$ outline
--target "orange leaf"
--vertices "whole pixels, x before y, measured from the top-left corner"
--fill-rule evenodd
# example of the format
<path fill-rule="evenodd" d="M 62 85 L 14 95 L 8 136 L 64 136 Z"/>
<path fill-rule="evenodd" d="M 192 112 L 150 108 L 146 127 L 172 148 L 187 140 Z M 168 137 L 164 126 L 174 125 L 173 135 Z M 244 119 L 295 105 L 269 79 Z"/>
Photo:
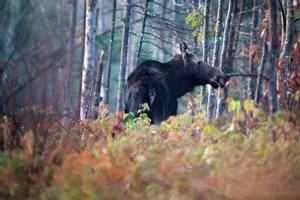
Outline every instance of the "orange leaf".
<path fill-rule="evenodd" d="M 26 159 L 28 162 L 32 162 L 33 161 L 34 153 L 34 135 L 32 131 L 30 131 L 26 133 L 22 139 L 22 145 L 24 150 L 24 154 Z"/>
<path fill-rule="evenodd" d="M 300 37 L 298 37 L 299 39 L 298 40 L 294 45 L 293 51 L 292 54 L 293 57 L 300 57 Z"/>
<path fill-rule="evenodd" d="M 284 69 L 288 64 L 287 60 L 283 58 L 280 58 L 277 65 L 277 69 L 280 70 Z"/>
<path fill-rule="evenodd" d="M 290 84 L 294 87 L 296 86 L 299 80 L 297 79 L 299 78 L 297 72 L 293 72 L 290 76 L 289 80 Z"/>
<path fill-rule="evenodd" d="M 227 81 L 227 85 L 233 86 L 237 86 L 238 84 L 238 82 L 236 78 L 233 77 L 228 80 L 230 81 Z"/>
<path fill-rule="evenodd" d="M 115 113 L 115 116 L 118 118 L 123 118 L 124 114 L 123 112 L 119 111 Z"/>

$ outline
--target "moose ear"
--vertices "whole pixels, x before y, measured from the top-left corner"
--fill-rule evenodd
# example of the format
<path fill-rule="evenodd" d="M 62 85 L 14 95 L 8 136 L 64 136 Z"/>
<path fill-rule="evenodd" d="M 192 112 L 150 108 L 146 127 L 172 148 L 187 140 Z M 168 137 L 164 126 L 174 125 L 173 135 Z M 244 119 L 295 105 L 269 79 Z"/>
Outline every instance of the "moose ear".
<path fill-rule="evenodd" d="M 183 55 L 184 54 L 187 52 L 188 48 L 187 44 L 185 42 L 181 42 L 180 45 L 180 51 Z"/>

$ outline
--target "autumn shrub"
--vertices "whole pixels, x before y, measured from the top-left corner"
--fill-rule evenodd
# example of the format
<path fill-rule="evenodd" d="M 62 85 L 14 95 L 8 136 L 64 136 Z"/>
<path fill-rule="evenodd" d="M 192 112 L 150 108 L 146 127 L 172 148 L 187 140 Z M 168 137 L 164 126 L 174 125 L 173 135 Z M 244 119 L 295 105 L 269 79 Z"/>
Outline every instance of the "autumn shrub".
<path fill-rule="evenodd" d="M 186 114 L 170 118 L 159 126 L 151 126 L 145 117 L 132 121 L 123 120 L 121 116 L 103 116 L 99 119 L 65 123 L 60 127 L 52 128 L 48 134 L 47 144 L 41 145 L 35 144 L 41 142 L 37 137 L 38 131 L 29 130 L 21 137 L 21 147 L 14 149 L 4 149 L 0 154 L 0 195 L 7 199 L 297 199 L 300 195 L 300 119 L 298 114 L 280 112 L 273 116 L 267 114 L 256 108 L 252 101 L 238 102 L 228 99 L 229 110 L 226 116 L 208 123 L 203 119 L 203 115 L 193 116 Z M 5 132 L 1 137 L 1 143 L 7 143 L 9 132 Z M 8 121 L 2 121 L 1 127 L 5 127 Z"/>

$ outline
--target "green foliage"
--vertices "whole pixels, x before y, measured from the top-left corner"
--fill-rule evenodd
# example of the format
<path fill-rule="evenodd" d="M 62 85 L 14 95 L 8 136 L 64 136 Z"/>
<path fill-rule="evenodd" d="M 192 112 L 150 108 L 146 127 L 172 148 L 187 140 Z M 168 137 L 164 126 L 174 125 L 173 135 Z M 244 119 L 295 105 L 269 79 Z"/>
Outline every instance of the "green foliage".
<path fill-rule="evenodd" d="M 32 135 L 40 135 L 38 128 L 34 134 L 30 131 L 23 136 L 21 151 L 10 150 L 0 153 L 0 195 L 12 199 L 152 199 L 209 199 L 222 199 L 226 198 L 239 199 L 296 199 L 300 195 L 299 178 L 300 172 L 299 115 L 281 112 L 274 117 L 267 115 L 255 107 L 252 101 L 238 102 L 231 99 L 231 112 L 225 117 L 208 124 L 204 119 L 186 114 L 171 118 L 159 126 L 151 126 L 148 119 L 141 114 L 140 118 L 124 120 L 129 115 L 114 117 L 109 115 L 95 121 L 90 120 L 69 126 L 67 135 L 56 134 L 57 128 L 48 136 L 48 140 L 56 141 L 50 145 L 44 147 L 44 151 L 31 155 L 32 145 L 36 146 L 40 145 L 38 140 L 32 143 Z M 2 122 L 1 127 L 6 126 L 7 120 Z"/>
<path fill-rule="evenodd" d="M 128 130 L 132 130 L 138 126 L 138 125 L 143 126 L 149 126 L 151 123 L 151 119 L 148 117 L 147 112 L 150 109 L 148 104 L 146 103 L 137 111 L 138 117 L 136 118 L 134 118 L 134 114 L 132 113 L 126 113 L 124 114 L 124 118 L 126 122 L 125 126 Z"/>
<path fill-rule="evenodd" d="M 194 11 L 187 16 L 185 20 L 186 24 L 190 26 L 195 30 L 193 33 L 194 36 L 196 36 L 199 42 L 202 42 L 204 38 L 204 22 L 205 18 L 204 14 L 202 10 L 197 10 L 199 11 Z M 208 31 L 208 35 L 209 39 L 213 39 L 215 35 L 216 28 L 216 24 L 212 23 L 210 24 L 210 28 Z"/>
<path fill-rule="evenodd" d="M 203 40 L 204 34 L 203 30 L 204 24 L 204 14 L 202 12 L 198 11 L 194 11 L 187 16 L 185 21 L 187 25 L 188 25 L 195 29 L 195 31 L 193 33 L 194 36 L 197 36 L 198 40 L 201 41 Z"/>
<path fill-rule="evenodd" d="M 256 106 L 254 101 L 252 100 L 245 100 L 244 103 L 244 108 L 246 112 L 252 112 L 256 110 Z"/>
<path fill-rule="evenodd" d="M 239 101 L 235 101 L 234 99 L 230 98 L 227 99 L 228 107 L 228 111 L 232 112 L 233 111 L 240 111 L 241 109 L 241 102 Z"/>
<path fill-rule="evenodd" d="M 192 27 L 194 28 L 198 28 L 204 25 L 204 17 L 203 13 L 202 13 L 198 11 L 193 11 L 193 12 L 189 14 L 186 18 L 186 24 L 187 24 Z"/>
<path fill-rule="evenodd" d="M 210 137 L 214 136 L 215 135 L 219 135 L 219 131 L 218 130 L 216 126 L 215 128 L 215 126 L 211 124 L 208 124 L 204 126 L 203 131 L 204 133 Z"/>

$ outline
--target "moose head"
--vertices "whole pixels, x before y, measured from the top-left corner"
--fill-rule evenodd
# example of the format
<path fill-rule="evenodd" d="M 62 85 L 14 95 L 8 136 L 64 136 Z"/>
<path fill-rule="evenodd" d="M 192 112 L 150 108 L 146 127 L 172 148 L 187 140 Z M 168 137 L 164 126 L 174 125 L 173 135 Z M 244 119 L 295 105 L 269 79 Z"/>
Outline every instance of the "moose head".
<path fill-rule="evenodd" d="M 195 54 L 189 52 L 187 44 L 185 42 L 181 42 L 183 43 L 180 43 L 180 50 L 184 64 L 184 72 L 186 76 L 195 83 L 195 85 L 201 85 L 210 84 L 213 88 L 224 87 L 228 79 L 223 72 L 219 69 L 215 67 L 213 67 L 207 63 L 203 61 L 199 60 Z"/>

